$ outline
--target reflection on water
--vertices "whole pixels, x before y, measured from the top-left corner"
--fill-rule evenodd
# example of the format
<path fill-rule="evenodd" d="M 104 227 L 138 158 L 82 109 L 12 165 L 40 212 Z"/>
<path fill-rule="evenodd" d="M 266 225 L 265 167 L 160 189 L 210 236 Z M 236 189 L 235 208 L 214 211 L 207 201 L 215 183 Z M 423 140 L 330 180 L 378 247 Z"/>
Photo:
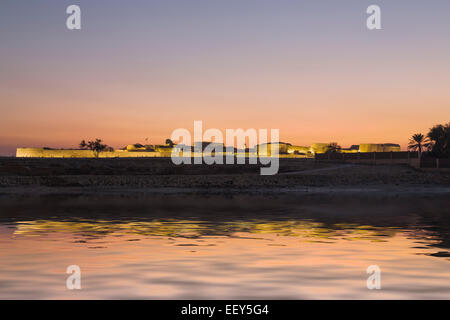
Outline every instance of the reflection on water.
<path fill-rule="evenodd" d="M 386 241 L 381 238 L 395 235 L 395 229 L 390 227 L 361 226 L 353 224 L 338 224 L 328 227 L 324 223 L 298 220 L 294 221 L 275 221 L 259 220 L 237 221 L 226 221 L 218 223 L 203 221 L 196 221 L 167 219 L 165 220 L 141 221 L 130 222 L 95 220 L 63 221 L 46 220 L 24 221 L 17 221 L 14 235 L 36 236 L 37 235 L 59 233 L 69 233 L 86 237 L 101 237 L 111 234 L 172 237 L 194 239 L 206 236 L 224 236 L 231 237 L 237 233 L 266 234 L 275 234 L 281 237 L 299 237 L 299 241 L 330 241 L 342 238 L 349 240 L 357 240 Z"/>
<path fill-rule="evenodd" d="M 449 200 L 445 197 L 433 196 L 417 198 L 407 197 L 356 196 L 335 197 L 286 195 L 274 197 L 248 196 L 115 196 L 58 196 L 14 199 L 0 198 L 0 299 L 28 298 L 35 299 L 58 298 L 142 298 L 146 299 L 275 298 L 340 298 L 345 299 L 450 298 L 450 217 Z M 75 264 L 82 269 L 82 291 L 66 290 L 66 267 Z M 366 267 L 377 264 L 382 269 L 382 290 L 366 289 Z"/>

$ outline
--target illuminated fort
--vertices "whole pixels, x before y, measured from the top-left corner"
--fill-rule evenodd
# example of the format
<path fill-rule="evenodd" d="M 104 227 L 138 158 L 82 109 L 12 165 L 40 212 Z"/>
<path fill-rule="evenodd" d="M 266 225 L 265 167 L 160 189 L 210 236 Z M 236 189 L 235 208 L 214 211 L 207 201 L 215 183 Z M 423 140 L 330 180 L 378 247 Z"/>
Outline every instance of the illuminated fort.
<path fill-rule="evenodd" d="M 55 158 L 92 158 L 96 157 L 100 158 L 161 157 L 170 157 L 175 154 L 181 155 L 182 150 L 179 146 L 165 145 L 151 145 L 131 144 L 124 148 L 115 150 L 108 150 L 99 152 L 83 149 L 63 149 L 41 148 L 17 148 L 16 157 Z M 298 146 L 287 143 L 280 142 L 275 144 L 280 157 L 293 158 L 313 158 L 315 154 L 322 154 L 330 151 L 330 143 L 314 143 L 310 146 Z M 399 152 L 401 147 L 397 144 L 385 143 L 383 144 L 367 144 L 353 145 L 349 148 L 338 148 L 334 152 L 343 153 L 393 152 Z M 245 156 L 246 157 L 262 156 L 268 157 L 272 156 L 271 151 L 270 144 L 256 145 L 254 148 L 242 149 L 223 147 L 223 155 Z M 200 148 L 188 147 L 188 154 L 186 154 L 186 147 L 184 147 L 183 156 L 200 156 L 204 155 L 205 146 L 210 145 L 210 142 L 200 142 Z"/>

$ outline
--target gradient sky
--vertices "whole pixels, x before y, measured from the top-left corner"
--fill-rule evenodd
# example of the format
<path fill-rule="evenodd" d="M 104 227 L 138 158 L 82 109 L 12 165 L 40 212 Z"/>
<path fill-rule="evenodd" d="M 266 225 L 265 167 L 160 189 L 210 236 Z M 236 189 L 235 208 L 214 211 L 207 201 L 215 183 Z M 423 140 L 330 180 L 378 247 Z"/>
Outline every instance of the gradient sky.
<path fill-rule="evenodd" d="M 406 146 L 409 136 L 417 132 L 425 133 L 433 124 L 450 122 L 450 0 L 398 0 L 169 0 L 66 0 L 2 0 L 0 6 L 0 154 L 12 155 L 18 146 L 75 147 L 80 140 L 99 137 L 116 148 L 135 142 L 163 143 L 175 128 L 192 129 L 194 120 L 203 120 L 205 128 L 279 128 L 281 140 L 301 145 L 317 142 L 337 141 L 343 146 L 354 144 L 392 142 Z M 77 3 L 82 8 L 82 31 L 69 31 L 66 27 L 66 6 Z M 371 3 L 381 6 L 383 30 L 369 31 L 366 27 L 366 9 Z"/>

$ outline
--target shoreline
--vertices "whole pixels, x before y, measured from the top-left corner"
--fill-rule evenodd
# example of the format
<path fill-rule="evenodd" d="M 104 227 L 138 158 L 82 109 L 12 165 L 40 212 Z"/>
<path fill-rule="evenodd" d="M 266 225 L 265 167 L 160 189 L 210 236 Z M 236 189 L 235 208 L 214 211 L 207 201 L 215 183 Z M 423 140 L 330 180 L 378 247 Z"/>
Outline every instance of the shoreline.
<path fill-rule="evenodd" d="M 175 165 L 166 159 L 31 159 L 20 159 L 0 160 L 0 194 L 44 194 L 149 194 L 292 194 L 296 195 L 309 194 L 444 194 L 450 193 L 450 171 L 429 171 L 398 164 L 382 165 L 354 164 L 329 161 L 319 161 L 300 159 L 292 159 L 280 161 L 280 171 L 278 175 L 264 176 L 259 175 L 260 165 Z"/>
<path fill-rule="evenodd" d="M 65 187 L 67 188 L 34 186 L 25 187 L 21 186 L 0 188 L 0 196 L 8 196 L 15 195 L 19 196 L 34 195 L 44 196 L 59 195 L 69 195 L 74 196 L 81 195 L 294 195 L 298 196 L 307 195 L 385 195 L 393 196 L 406 195 L 443 195 L 450 194 L 450 186 L 428 186 L 424 185 L 410 186 L 398 186 L 374 185 L 369 186 L 301 187 L 252 188 L 176 188 L 172 187 L 166 188 L 141 188 L 115 187 L 111 188 L 101 187 Z"/>

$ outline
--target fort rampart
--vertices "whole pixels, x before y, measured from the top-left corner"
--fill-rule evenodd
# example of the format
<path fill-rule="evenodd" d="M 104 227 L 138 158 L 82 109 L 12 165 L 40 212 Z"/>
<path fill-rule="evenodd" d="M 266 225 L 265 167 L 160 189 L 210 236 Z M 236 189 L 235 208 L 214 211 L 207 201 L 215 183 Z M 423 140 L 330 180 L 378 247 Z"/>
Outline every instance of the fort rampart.
<path fill-rule="evenodd" d="M 133 157 L 171 157 L 171 152 L 142 151 L 136 152 L 125 151 L 123 150 L 107 151 L 99 152 L 97 155 L 94 151 L 90 150 L 49 149 L 43 148 L 18 148 L 16 153 L 16 157 L 25 157 L 48 158 L 96 158 L 94 157 L 103 158 L 110 158 Z"/>

